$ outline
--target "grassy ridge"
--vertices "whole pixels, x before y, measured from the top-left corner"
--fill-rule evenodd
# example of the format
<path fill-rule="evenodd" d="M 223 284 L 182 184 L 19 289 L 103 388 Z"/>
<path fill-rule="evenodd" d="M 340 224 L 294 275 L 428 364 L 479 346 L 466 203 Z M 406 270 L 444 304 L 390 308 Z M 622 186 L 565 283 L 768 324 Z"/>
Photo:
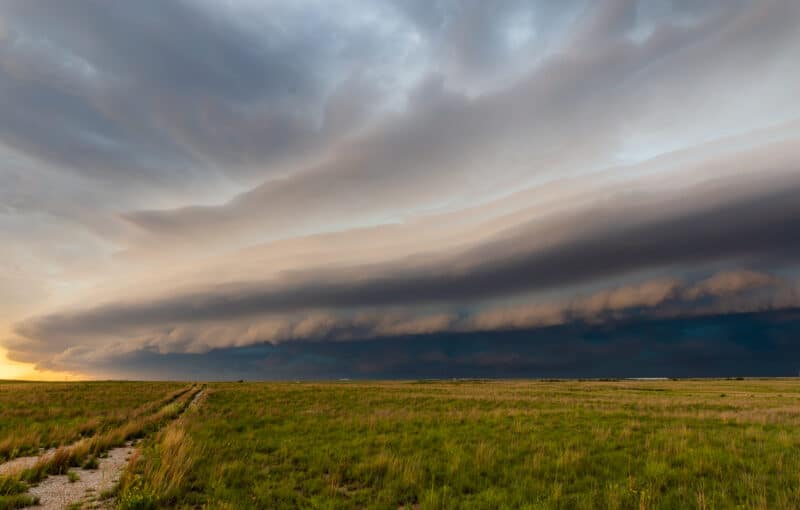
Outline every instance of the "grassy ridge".
<path fill-rule="evenodd" d="M 800 380 L 743 381 L 607 382 L 473 382 L 467 383 L 211 384 L 205 404 L 182 420 L 179 429 L 163 434 L 150 448 L 127 495 L 145 504 L 139 508 L 167 507 L 254 508 L 638 508 L 797 508 L 800 490 Z"/>
<path fill-rule="evenodd" d="M 82 437 L 90 436 L 115 427 L 137 416 L 149 413 L 162 399 L 174 397 L 174 393 L 186 387 L 186 383 L 162 382 L 155 383 L 131 382 L 34 383 L 20 382 L 0 382 L 0 462 L 19 456 L 34 454 L 40 449 L 72 443 Z"/>

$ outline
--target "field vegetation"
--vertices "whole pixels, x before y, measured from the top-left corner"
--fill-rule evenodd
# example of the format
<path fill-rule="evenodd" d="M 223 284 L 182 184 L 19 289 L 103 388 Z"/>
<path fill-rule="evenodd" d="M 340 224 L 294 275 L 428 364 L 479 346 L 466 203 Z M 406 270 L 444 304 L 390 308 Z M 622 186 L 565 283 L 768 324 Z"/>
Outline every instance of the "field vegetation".
<path fill-rule="evenodd" d="M 217 383 L 202 385 L 143 383 L 44 384 L 40 389 L 55 399 L 52 424 L 70 423 L 55 390 L 68 394 L 71 386 L 83 399 L 64 397 L 84 409 L 99 409 L 107 398 L 109 415 L 96 414 L 102 425 L 17 475 L 0 477 L 0 510 L 35 503 L 25 490 L 49 474 L 66 474 L 75 466 L 93 467 L 104 452 L 133 438 L 145 438 L 115 492 L 118 509 L 190 508 L 379 508 L 383 509 L 624 508 L 796 508 L 800 497 L 800 386 L 799 380 L 747 380 L 615 381 L 445 381 L 305 383 Z M 151 401 L 130 397 L 136 393 L 151 395 Z M 188 405 L 200 394 L 197 406 Z M 128 410 L 117 398 L 129 401 Z"/>
<path fill-rule="evenodd" d="M 129 382 L 34 383 L 30 382 L 0 382 L 0 462 L 19 456 L 35 454 L 41 448 L 56 447 L 72 443 L 83 437 L 87 437 L 109 430 L 138 417 L 150 413 L 189 388 L 186 383 L 164 382 L 153 383 Z"/>
<path fill-rule="evenodd" d="M 800 380 L 771 380 L 422 382 L 395 383 L 238 383 L 210 384 L 202 404 L 152 437 L 124 477 L 118 500 L 120 508 L 378 508 L 382 509 L 623 508 L 748 508 L 779 509 L 798 508 L 800 487 Z"/>
<path fill-rule="evenodd" d="M 183 384 L 164 395 L 159 391 L 160 398 L 144 404 L 127 412 L 106 417 L 102 427 L 98 427 L 92 435 L 82 437 L 73 443 L 61 446 L 51 452 L 44 455 L 32 466 L 10 474 L 0 475 L 0 510 L 19 508 L 36 503 L 36 499 L 26 494 L 30 484 L 38 483 L 50 474 L 67 474 L 70 482 L 75 482 L 80 478 L 69 468 L 78 467 L 95 470 L 98 466 L 98 457 L 102 457 L 108 450 L 122 445 L 131 440 L 144 437 L 155 432 L 172 421 L 182 413 L 203 388 L 199 385 L 189 385 Z M 116 391 L 121 392 L 133 388 L 125 383 L 106 383 L 112 386 L 117 385 Z M 163 390 L 169 388 L 158 383 L 151 383 Z M 101 386 L 96 386 L 100 389 L 106 389 Z M 113 396 L 119 393 L 110 392 Z"/>

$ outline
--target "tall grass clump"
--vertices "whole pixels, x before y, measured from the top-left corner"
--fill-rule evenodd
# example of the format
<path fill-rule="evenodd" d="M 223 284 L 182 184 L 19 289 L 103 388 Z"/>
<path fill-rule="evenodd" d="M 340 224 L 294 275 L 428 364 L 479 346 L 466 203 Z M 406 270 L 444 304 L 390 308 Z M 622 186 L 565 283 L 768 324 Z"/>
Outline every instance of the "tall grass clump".
<path fill-rule="evenodd" d="M 0 478 L 0 510 L 23 508 L 29 506 L 37 504 L 38 502 L 37 498 L 24 494 L 27 490 L 27 485 L 21 481 L 10 478 Z"/>
<path fill-rule="evenodd" d="M 0 510 L 6 510 L 19 509 L 37 505 L 40 500 L 36 497 L 30 496 L 26 494 L 14 494 L 16 495 L 0 496 Z"/>
<path fill-rule="evenodd" d="M 154 413 L 146 416 L 141 416 L 105 433 L 81 440 L 69 446 L 60 447 L 51 455 L 42 457 L 34 467 L 24 471 L 20 474 L 20 478 L 26 482 L 35 483 L 40 481 L 48 475 L 53 474 L 65 474 L 73 467 L 79 467 L 88 461 L 99 456 L 112 448 L 124 445 L 128 441 L 143 437 L 155 431 L 179 415 L 190 403 L 194 397 L 203 388 L 195 387 L 190 391 L 182 392 L 175 400 L 170 402 Z"/>
<path fill-rule="evenodd" d="M 54 448 L 105 432 L 138 417 L 151 414 L 168 403 L 177 399 L 190 388 L 186 383 L 162 382 L 95 382 L 49 383 L 0 382 L 0 458 L 1 462 L 21 456 L 38 454 L 40 448 Z"/>
<path fill-rule="evenodd" d="M 189 476 L 202 454 L 186 431 L 186 421 L 192 414 L 191 409 L 179 419 L 170 424 L 157 434 L 152 443 L 144 449 L 144 453 L 132 460 L 120 482 L 117 507 L 122 510 L 145 510 L 163 507 L 173 507 L 182 499 L 188 488 Z"/>

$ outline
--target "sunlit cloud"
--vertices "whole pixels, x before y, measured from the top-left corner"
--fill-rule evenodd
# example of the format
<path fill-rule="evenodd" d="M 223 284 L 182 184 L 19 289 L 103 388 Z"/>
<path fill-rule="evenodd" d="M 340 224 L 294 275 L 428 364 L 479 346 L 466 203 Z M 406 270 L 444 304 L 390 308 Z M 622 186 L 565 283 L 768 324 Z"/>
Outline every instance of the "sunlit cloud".
<path fill-rule="evenodd" d="M 214 353 L 259 349 L 291 357 L 292 350 L 362 349 L 358 365 L 377 378 L 383 374 L 373 342 L 412 362 L 423 354 L 415 342 L 462 338 L 498 339 L 498 352 L 423 353 L 435 366 L 497 367 L 502 361 L 532 370 L 546 366 L 513 356 L 534 356 L 507 332 L 596 327 L 605 332 L 624 322 L 620 338 L 605 338 L 614 353 L 644 321 L 735 321 L 748 314 L 765 314 L 770 325 L 796 308 L 800 214 L 800 107 L 792 84 L 800 80 L 800 4 L 789 0 L 688 2 L 643 0 L 565 1 L 356 1 L 334 5 L 318 1 L 157 2 L 58 4 L 9 0 L 0 5 L 0 122 L 0 319 L 7 377 L 32 367 L 91 376 L 156 376 L 183 356 L 194 356 L 207 373 L 214 373 Z M 241 369 L 264 377 L 292 375 L 266 362 Z M 601 348 L 564 338 L 578 349 Z"/>

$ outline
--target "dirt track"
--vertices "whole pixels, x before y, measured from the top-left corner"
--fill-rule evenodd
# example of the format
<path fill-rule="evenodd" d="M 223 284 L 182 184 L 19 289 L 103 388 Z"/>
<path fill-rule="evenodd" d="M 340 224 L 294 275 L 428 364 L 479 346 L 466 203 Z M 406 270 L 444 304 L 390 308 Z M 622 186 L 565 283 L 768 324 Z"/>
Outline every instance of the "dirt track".
<path fill-rule="evenodd" d="M 70 470 L 78 475 L 79 479 L 70 483 L 68 475 L 51 475 L 28 491 L 31 495 L 39 497 L 39 506 L 29 508 L 37 508 L 43 510 L 59 510 L 64 509 L 75 503 L 84 502 L 84 508 L 102 508 L 103 502 L 98 500 L 103 491 L 112 489 L 119 479 L 135 449 L 134 445 L 130 444 L 110 450 L 107 458 L 98 459 L 98 469 L 91 470 L 76 468 Z"/>
<path fill-rule="evenodd" d="M 28 493 L 39 498 L 39 505 L 27 508 L 36 508 L 42 510 L 61 510 L 80 503 L 82 508 L 110 508 L 113 503 L 111 499 L 105 501 L 101 500 L 101 494 L 113 488 L 119 480 L 127 465 L 128 461 L 135 450 L 135 445 L 129 442 L 125 446 L 111 449 L 106 457 L 98 459 L 98 469 L 73 468 L 69 470 L 78 476 L 71 481 L 69 475 L 51 475 L 30 489 Z M 41 460 L 45 460 L 54 453 L 56 449 L 50 449 L 38 456 L 20 457 L 0 465 L 0 475 L 12 475 L 33 467 Z M 184 411 L 196 406 L 205 391 L 201 388 L 194 396 Z"/>

